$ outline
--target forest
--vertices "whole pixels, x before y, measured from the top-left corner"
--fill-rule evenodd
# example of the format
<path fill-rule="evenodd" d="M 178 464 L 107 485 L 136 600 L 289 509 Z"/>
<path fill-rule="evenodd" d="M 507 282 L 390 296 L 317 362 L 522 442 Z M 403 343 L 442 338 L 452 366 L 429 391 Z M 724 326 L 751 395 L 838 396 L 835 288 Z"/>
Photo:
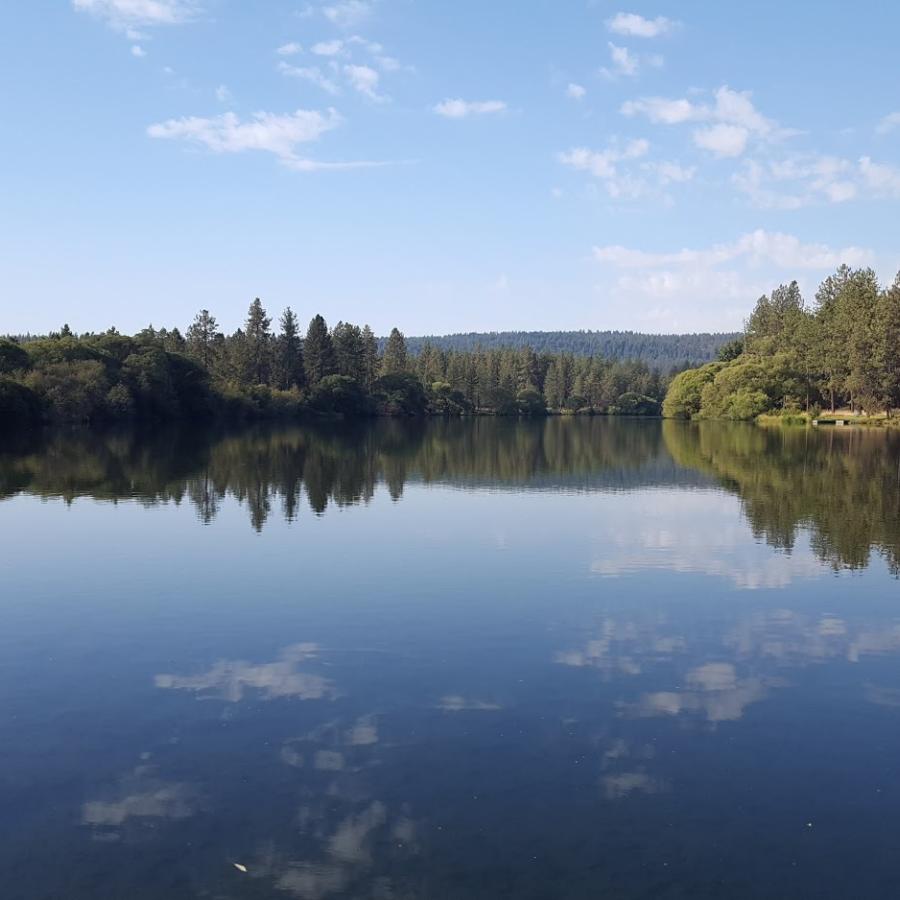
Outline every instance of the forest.
<path fill-rule="evenodd" d="M 814 304 L 807 306 L 795 280 L 761 297 L 747 320 L 743 336 L 720 347 L 718 360 L 678 374 L 671 380 L 663 406 L 663 415 L 673 418 L 751 420 L 765 414 L 802 419 L 818 418 L 824 409 L 832 413 L 843 411 L 867 419 L 890 419 L 900 404 L 900 274 L 889 287 L 882 287 L 872 269 L 842 267 L 824 280 L 817 291 Z"/>
<path fill-rule="evenodd" d="M 409 337 L 406 342 L 410 352 L 416 354 L 427 344 L 441 350 L 514 349 L 529 347 L 537 353 L 569 353 L 575 356 L 596 356 L 611 359 L 643 361 L 651 367 L 664 371 L 698 365 L 715 360 L 719 347 L 741 335 L 734 333 L 649 334 L 628 331 L 513 331 L 460 333 L 441 336 Z"/>
<path fill-rule="evenodd" d="M 601 355 L 579 356 L 572 352 L 537 352 L 531 346 L 447 349 L 423 341 L 414 353 L 397 327 L 380 343 L 370 328 L 340 321 L 330 329 L 321 315 L 315 315 L 304 332 L 290 307 L 283 312 L 276 328 L 259 298 L 251 303 L 243 326 L 226 335 L 210 312 L 203 308 L 186 330 L 148 327 L 129 337 L 112 328 L 102 333 L 74 334 L 68 326 L 50 335 L 0 338 L 0 422 L 19 424 L 48 422 L 97 426 L 109 422 L 222 419 L 231 420 L 274 418 L 454 415 L 542 415 L 552 413 L 658 415 L 670 375 L 639 360 L 614 360 Z"/>

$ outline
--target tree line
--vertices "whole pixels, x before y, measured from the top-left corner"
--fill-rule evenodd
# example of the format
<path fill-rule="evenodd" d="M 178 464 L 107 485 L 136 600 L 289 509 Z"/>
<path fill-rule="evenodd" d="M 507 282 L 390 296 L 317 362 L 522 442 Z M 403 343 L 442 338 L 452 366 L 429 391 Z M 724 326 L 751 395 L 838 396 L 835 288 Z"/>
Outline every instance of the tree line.
<path fill-rule="evenodd" d="M 536 352 L 530 345 L 459 350 L 424 342 L 413 352 L 397 327 L 381 344 L 370 327 L 340 321 L 330 329 L 322 315 L 314 315 L 304 332 L 290 307 L 284 310 L 276 326 L 258 297 L 250 304 L 245 322 L 233 333 L 225 334 L 210 310 L 201 310 L 186 331 L 149 326 L 131 337 L 112 330 L 76 335 L 66 326 L 51 335 L 0 339 L 0 420 L 87 423 L 128 420 L 285 417 L 306 414 L 356 416 L 379 415 L 539 415 L 551 412 L 657 415 L 670 378 L 641 360 L 613 360 L 601 355 L 580 356 L 570 352 Z"/>
<path fill-rule="evenodd" d="M 682 372 L 672 379 L 663 407 L 666 417 L 752 419 L 764 413 L 789 414 L 800 411 L 817 417 L 824 408 L 832 412 L 846 408 L 853 414 L 890 414 L 900 406 L 900 274 L 889 287 L 881 287 L 873 269 L 843 266 L 821 283 L 812 306 L 806 304 L 795 280 L 759 298 L 741 337 L 721 347 L 717 361 Z"/>
<path fill-rule="evenodd" d="M 528 347 L 538 353 L 568 353 L 574 356 L 597 356 L 610 359 L 643 361 L 651 367 L 664 371 L 698 365 L 715 359 L 720 346 L 741 335 L 734 333 L 650 334 L 628 331 L 606 331 L 581 330 L 577 331 L 515 331 L 459 333 L 441 336 L 411 337 L 407 339 L 409 350 L 416 354 L 427 344 L 442 350 L 517 349 Z"/>

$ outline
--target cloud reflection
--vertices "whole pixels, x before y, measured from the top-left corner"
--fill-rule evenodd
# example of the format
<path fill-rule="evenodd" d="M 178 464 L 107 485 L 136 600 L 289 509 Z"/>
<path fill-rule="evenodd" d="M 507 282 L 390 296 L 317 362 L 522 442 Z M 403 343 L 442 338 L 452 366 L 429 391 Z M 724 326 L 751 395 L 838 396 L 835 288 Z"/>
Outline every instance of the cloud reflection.
<path fill-rule="evenodd" d="M 253 664 L 243 661 L 219 660 L 206 672 L 195 675 L 160 674 L 156 676 L 155 683 L 158 688 L 190 691 L 203 695 L 216 696 L 229 702 L 241 701 L 248 689 L 260 691 L 266 699 L 289 697 L 304 700 L 333 699 L 338 695 L 333 682 L 321 676 L 297 671 L 297 665 L 318 655 L 318 645 L 311 643 L 299 643 L 286 648 L 275 663 Z"/>

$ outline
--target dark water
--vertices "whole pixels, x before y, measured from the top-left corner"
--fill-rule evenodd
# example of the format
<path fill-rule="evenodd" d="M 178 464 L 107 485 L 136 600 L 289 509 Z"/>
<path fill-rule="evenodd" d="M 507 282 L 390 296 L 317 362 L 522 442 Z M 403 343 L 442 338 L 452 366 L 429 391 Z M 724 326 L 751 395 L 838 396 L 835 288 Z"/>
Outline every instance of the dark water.
<path fill-rule="evenodd" d="M 557 419 L 545 422 L 379 423 L 374 426 L 217 435 L 162 433 L 87 439 L 64 435 L 0 450 L 0 894 L 5 900 L 239 898 L 886 898 L 900 891 L 900 437 L 853 430 L 767 432 L 753 427 Z"/>

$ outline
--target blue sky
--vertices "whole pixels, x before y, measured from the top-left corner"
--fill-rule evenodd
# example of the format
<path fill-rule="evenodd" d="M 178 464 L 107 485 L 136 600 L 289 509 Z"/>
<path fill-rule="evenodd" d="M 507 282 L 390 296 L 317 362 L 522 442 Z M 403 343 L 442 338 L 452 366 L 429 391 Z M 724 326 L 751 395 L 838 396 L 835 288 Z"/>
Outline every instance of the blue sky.
<path fill-rule="evenodd" d="M 653 332 L 739 328 L 758 294 L 796 276 L 810 301 L 819 280 L 841 262 L 871 265 L 888 281 L 900 266 L 896 222 L 900 198 L 900 91 L 895 46 L 900 7 L 890 3 L 675 3 L 631 6 L 607 2 L 363 0 L 22 0 L 11 5 L 0 39 L 5 134 L 0 146 L 0 262 L 4 285 L 0 331 L 49 330 L 67 321 L 78 330 L 188 324 L 198 308 L 209 307 L 228 330 L 237 326 L 255 295 L 275 314 L 288 304 L 305 320 L 315 313 L 371 325 L 381 334 L 397 323 L 407 334 L 499 329 L 626 328 Z"/>

